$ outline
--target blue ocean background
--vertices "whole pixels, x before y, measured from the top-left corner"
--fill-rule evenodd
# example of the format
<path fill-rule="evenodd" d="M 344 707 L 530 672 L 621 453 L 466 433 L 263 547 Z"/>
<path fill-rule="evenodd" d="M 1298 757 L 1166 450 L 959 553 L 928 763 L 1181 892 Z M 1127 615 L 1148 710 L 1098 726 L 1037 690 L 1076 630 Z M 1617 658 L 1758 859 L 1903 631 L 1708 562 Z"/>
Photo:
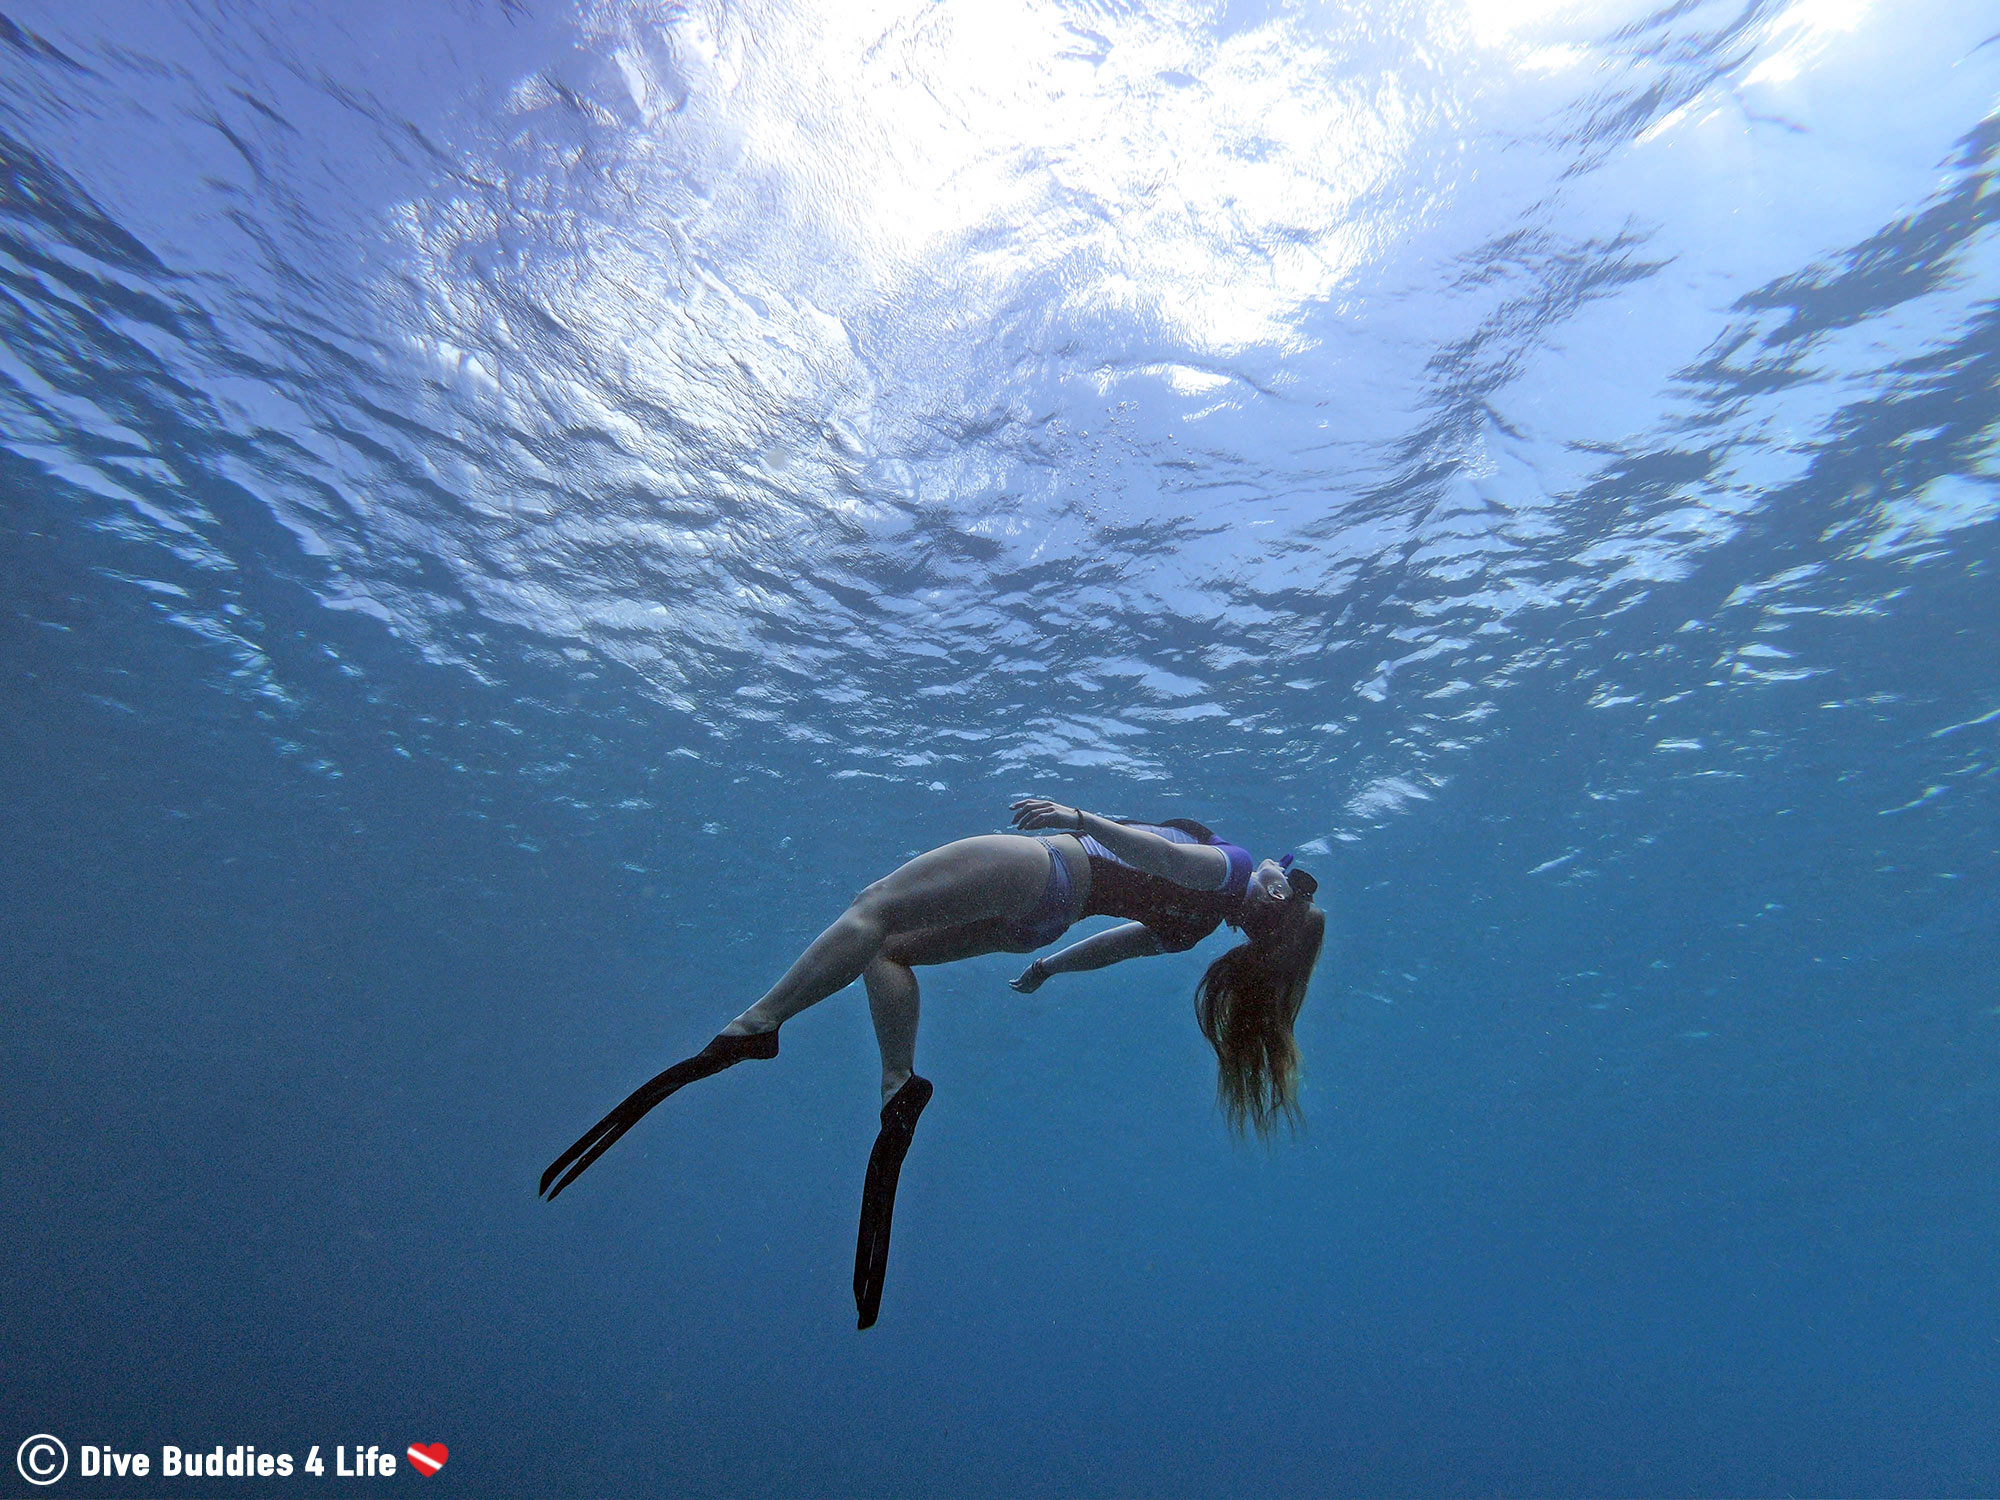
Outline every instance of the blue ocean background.
<path fill-rule="evenodd" d="M 17 1484 L 0 1492 L 767 1496 L 1990 1495 L 2000 1490 L 2000 1070 L 2000 183 L 2000 18 L 1959 0 L 1360 0 L 1348 5 L 1043 0 L 0 3 L 0 1192 L 0 1452 L 35 1432 L 125 1449 L 449 1444 L 436 1479 Z M 1007 955 L 926 972 L 918 1067 L 938 1088 L 905 1170 L 881 1324 L 857 1334 L 848 1277 L 878 1069 L 858 989 L 791 1022 L 782 1056 L 677 1095 L 552 1207 L 535 1199 L 539 1170 L 605 1109 L 746 1006 L 862 884 L 1035 793 L 1135 817 L 1187 816 L 1315 870 L 1334 930 L 1300 1023 L 1307 1129 L 1269 1149 L 1228 1138 L 1190 991 L 1221 944 L 1013 994 Z"/>

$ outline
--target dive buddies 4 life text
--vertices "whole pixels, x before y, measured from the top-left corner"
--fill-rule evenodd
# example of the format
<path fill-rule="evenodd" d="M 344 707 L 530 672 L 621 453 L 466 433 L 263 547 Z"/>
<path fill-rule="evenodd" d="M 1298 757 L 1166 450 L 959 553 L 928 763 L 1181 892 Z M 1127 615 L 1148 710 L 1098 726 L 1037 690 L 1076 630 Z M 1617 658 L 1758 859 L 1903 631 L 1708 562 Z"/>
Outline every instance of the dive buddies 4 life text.
<path fill-rule="evenodd" d="M 108 1445 L 84 1444 L 77 1449 L 74 1476 L 79 1479 L 136 1477 L 228 1479 L 294 1478 L 384 1478 L 404 1467 L 426 1477 L 439 1473 L 450 1455 L 444 1443 L 410 1444 L 401 1456 L 378 1445 L 334 1445 L 330 1461 L 322 1445 L 311 1445 L 302 1462 L 290 1452 L 261 1450 L 254 1445 L 217 1446 L 211 1450 L 188 1450 L 167 1444 L 156 1451 L 120 1450 Z M 38 1486 L 52 1485 L 71 1472 L 69 1448 L 58 1438 L 44 1432 L 24 1440 L 17 1453 L 17 1467 L 23 1478 Z"/>

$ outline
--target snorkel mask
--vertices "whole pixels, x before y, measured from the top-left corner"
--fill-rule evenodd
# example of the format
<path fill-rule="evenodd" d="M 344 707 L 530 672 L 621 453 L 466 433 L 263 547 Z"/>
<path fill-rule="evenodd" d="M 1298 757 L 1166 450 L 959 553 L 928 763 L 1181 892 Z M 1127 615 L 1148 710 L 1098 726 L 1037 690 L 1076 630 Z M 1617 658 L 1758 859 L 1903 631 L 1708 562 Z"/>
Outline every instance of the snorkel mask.
<path fill-rule="evenodd" d="M 1293 866 L 1293 855 L 1287 854 L 1278 861 L 1280 868 L 1286 871 L 1286 881 L 1290 894 L 1287 901 L 1265 906 L 1254 911 L 1246 906 L 1239 926 L 1249 938 L 1261 940 L 1276 932 L 1284 920 L 1286 909 L 1292 901 L 1311 903 L 1318 888 L 1318 882 L 1308 871 Z"/>
<path fill-rule="evenodd" d="M 1310 873 L 1302 868 L 1295 868 L 1293 864 L 1294 856 L 1288 853 L 1278 861 L 1281 868 L 1287 872 L 1287 881 L 1294 897 L 1310 902 L 1318 889 L 1318 882 Z"/>

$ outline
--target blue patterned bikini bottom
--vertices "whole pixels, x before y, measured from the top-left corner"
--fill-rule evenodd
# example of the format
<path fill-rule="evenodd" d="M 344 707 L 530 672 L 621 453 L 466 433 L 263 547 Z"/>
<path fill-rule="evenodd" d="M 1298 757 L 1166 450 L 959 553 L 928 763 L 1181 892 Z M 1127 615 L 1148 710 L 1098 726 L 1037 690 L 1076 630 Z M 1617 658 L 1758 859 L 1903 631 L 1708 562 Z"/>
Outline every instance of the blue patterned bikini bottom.
<path fill-rule="evenodd" d="M 1069 864 L 1049 838 L 1039 838 L 1048 852 L 1050 870 L 1042 895 L 1036 907 L 1024 916 L 1007 922 L 1004 929 L 1015 951 L 1029 951 L 1054 942 L 1077 920 Z"/>

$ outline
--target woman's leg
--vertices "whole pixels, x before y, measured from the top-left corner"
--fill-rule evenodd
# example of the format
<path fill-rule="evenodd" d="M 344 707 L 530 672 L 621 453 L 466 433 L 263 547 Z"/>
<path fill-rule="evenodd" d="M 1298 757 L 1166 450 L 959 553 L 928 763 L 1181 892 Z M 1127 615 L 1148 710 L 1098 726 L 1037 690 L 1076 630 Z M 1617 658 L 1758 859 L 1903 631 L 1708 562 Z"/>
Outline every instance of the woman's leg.
<path fill-rule="evenodd" d="M 885 1103 L 914 1072 L 914 1049 L 920 1010 L 919 988 L 912 968 L 907 963 L 894 960 L 885 953 L 878 954 L 863 973 L 882 1064 L 882 1096 Z"/>
<path fill-rule="evenodd" d="M 885 1103 L 913 1073 L 915 1041 L 920 1011 L 919 989 L 913 966 L 946 963 L 994 952 L 1011 950 L 1008 923 L 1002 919 L 927 930 L 890 938 L 863 972 L 882 1063 L 882 1092 Z"/>
<path fill-rule="evenodd" d="M 1020 917 L 1036 908 L 1049 877 L 1049 850 L 1040 841 L 1016 835 L 987 835 L 964 839 L 920 855 L 859 893 L 845 913 L 817 937 L 774 987 L 724 1029 L 725 1036 L 767 1032 L 861 976 L 892 935 Z"/>
<path fill-rule="evenodd" d="M 653 1107 L 686 1085 L 750 1058 L 769 1059 L 777 1054 L 776 1026 L 868 971 L 870 996 L 884 1062 L 885 1103 L 911 1076 L 919 1002 L 912 964 L 945 962 L 1014 945 L 1009 918 L 1026 915 L 1038 905 L 1049 876 L 1049 851 L 1042 843 L 1012 834 L 962 840 L 918 857 L 862 892 L 839 920 L 821 934 L 772 990 L 699 1052 L 655 1077 L 599 1122 L 543 1173 L 542 1195 L 554 1199 Z M 887 1156 L 871 1158 L 863 1237 L 873 1223 L 877 1234 L 874 1267 L 876 1294 L 896 1171 L 928 1091 L 928 1086 L 895 1129 L 885 1120 L 885 1137 L 896 1146 Z"/>

